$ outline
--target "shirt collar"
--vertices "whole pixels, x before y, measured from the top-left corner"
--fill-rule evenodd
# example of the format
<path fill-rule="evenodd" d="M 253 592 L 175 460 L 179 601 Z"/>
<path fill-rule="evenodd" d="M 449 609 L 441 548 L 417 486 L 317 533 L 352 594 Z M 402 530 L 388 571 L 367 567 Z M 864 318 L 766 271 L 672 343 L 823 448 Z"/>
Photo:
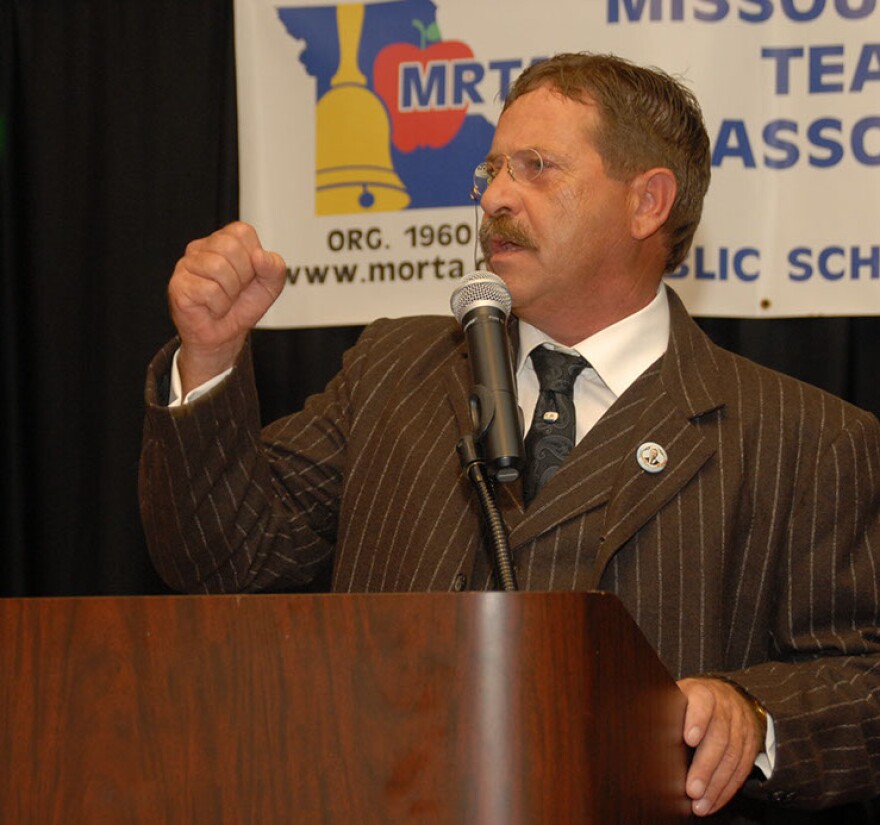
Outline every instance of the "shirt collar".
<path fill-rule="evenodd" d="M 532 325 L 519 319 L 519 350 L 517 364 L 517 376 L 522 371 L 533 348 L 546 344 L 561 351 L 576 352 L 584 357 L 609 389 L 618 397 L 658 358 L 665 353 L 668 345 L 670 323 L 669 308 L 665 285 L 661 283 L 654 299 L 644 308 L 570 347 L 558 343 Z"/>

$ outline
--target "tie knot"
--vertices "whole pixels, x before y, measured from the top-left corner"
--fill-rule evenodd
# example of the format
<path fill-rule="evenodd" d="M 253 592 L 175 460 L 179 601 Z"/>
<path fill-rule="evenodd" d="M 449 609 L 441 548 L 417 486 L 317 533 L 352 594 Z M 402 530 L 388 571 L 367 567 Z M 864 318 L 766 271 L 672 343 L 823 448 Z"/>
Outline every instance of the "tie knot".
<path fill-rule="evenodd" d="M 536 347 L 530 354 L 539 382 L 540 390 L 567 394 L 571 395 L 576 378 L 588 365 L 587 361 L 581 356 L 564 352 L 546 347 Z"/>

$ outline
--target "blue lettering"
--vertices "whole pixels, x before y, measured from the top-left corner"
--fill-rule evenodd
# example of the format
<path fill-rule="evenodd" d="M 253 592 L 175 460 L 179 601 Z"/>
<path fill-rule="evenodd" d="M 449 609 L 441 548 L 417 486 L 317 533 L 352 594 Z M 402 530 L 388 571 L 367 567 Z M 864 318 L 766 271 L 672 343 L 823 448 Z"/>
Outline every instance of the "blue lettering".
<path fill-rule="evenodd" d="M 720 166 L 725 158 L 741 158 L 746 168 L 754 168 L 756 165 L 745 124 L 742 120 L 723 120 L 719 132 L 712 154 L 712 166 Z"/>
<path fill-rule="evenodd" d="M 757 6 L 758 10 L 751 13 L 741 9 L 739 13 L 739 17 L 746 22 L 755 23 L 763 22 L 769 19 L 773 13 L 773 7 L 770 0 L 743 0 L 743 3 L 751 3 Z"/>
<path fill-rule="evenodd" d="M 770 169 L 790 169 L 803 159 L 816 168 L 829 168 L 839 165 L 847 156 L 848 148 L 856 162 L 865 166 L 880 167 L 880 114 L 861 118 L 850 126 L 839 118 L 821 117 L 803 125 L 792 119 L 775 119 L 766 123 L 761 132 L 764 149 L 760 159 L 763 166 Z M 746 123 L 741 120 L 722 120 L 712 150 L 712 167 L 720 166 L 727 160 L 737 158 L 741 160 L 744 168 L 756 168 L 756 160 L 752 143 Z M 803 140 L 799 139 L 803 128 Z"/>
<path fill-rule="evenodd" d="M 760 254 L 759 250 L 755 248 L 746 247 L 738 250 L 735 254 L 733 261 L 734 273 L 741 281 L 752 282 L 758 279 L 760 274 L 759 270 L 747 271 L 745 268 L 744 263 L 747 258 L 754 258 L 758 264 L 760 261 Z"/>
<path fill-rule="evenodd" d="M 831 270 L 829 262 L 832 256 L 844 258 L 845 253 L 842 247 L 831 246 L 824 249 L 820 252 L 818 260 L 818 268 L 821 275 L 828 280 L 839 280 L 843 278 L 845 274 L 844 269 L 836 270 Z"/>
<path fill-rule="evenodd" d="M 761 58 L 772 58 L 776 60 L 775 91 L 777 95 L 785 95 L 790 93 L 790 62 L 792 58 L 803 58 L 804 52 L 802 47 L 766 47 L 761 50 Z"/>
<path fill-rule="evenodd" d="M 607 19 L 609 23 L 616 23 L 620 21 L 620 4 L 623 3 L 624 8 L 627 18 L 631 22 L 641 20 L 647 0 L 608 0 L 608 6 Z M 656 21 L 662 19 L 662 0 L 650 0 L 650 19 Z"/>
<path fill-rule="evenodd" d="M 478 62 L 456 62 L 453 66 L 453 108 L 461 108 L 467 105 L 466 96 L 471 102 L 478 103 L 483 102 L 483 98 L 475 87 L 484 78 L 485 70 Z"/>
<path fill-rule="evenodd" d="M 620 10 L 622 2 L 625 15 L 629 22 L 639 22 L 642 18 L 645 10 L 646 2 L 650 2 L 649 19 L 655 22 L 663 20 L 663 0 L 608 0 L 607 11 L 607 23 L 618 23 L 621 19 Z M 669 0 L 670 13 L 669 20 L 680 21 L 684 19 L 684 0 Z M 718 0 L 708 0 L 712 2 L 718 2 Z M 719 0 L 723 2 L 727 2 L 727 0 Z"/>
<path fill-rule="evenodd" d="M 731 274 L 740 280 L 748 282 L 752 282 L 759 279 L 760 250 L 753 247 L 745 247 L 735 250 L 731 250 L 726 247 L 719 247 L 717 255 L 717 269 L 710 269 L 708 258 L 710 253 L 702 246 L 695 246 L 693 252 L 693 277 L 698 280 L 728 281 Z M 691 272 L 691 268 L 687 263 L 683 263 L 675 272 L 666 273 L 665 277 L 679 279 L 687 277 Z M 752 260 L 756 263 L 754 267 L 747 267 L 748 260 Z"/>
<path fill-rule="evenodd" d="M 809 247 L 796 247 L 789 251 L 788 261 L 792 268 L 788 273 L 789 280 L 802 282 L 810 279 L 815 271 L 828 281 L 840 281 L 847 277 L 846 263 L 849 263 L 849 280 L 859 280 L 866 277 L 872 280 L 880 280 L 880 246 L 876 245 L 863 249 L 857 246 L 849 247 L 849 255 L 844 247 L 833 245 L 816 251 L 816 267 L 812 266 L 813 252 Z"/>
<path fill-rule="evenodd" d="M 851 277 L 854 281 L 860 278 L 860 270 L 864 264 L 869 268 L 869 276 L 871 280 L 876 280 L 880 279 L 880 246 L 874 246 L 870 247 L 867 257 L 864 257 L 859 254 L 859 248 L 855 246 L 851 248 Z"/>
<path fill-rule="evenodd" d="M 842 131 L 842 123 L 839 119 L 827 118 L 820 118 L 809 125 L 807 133 L 809 141 L 815 147 L 828 149 L 828 155 L 824 157 L 811 153 L 809 157 L 809 165 L 821 168 L 831 167 L 839 163 L 843 157 L 843 149 L 838 140 L 826 136 L 822 133 L 827 130 L 832 130 L 838 134 Z"/>
<path fill-rule="evenodd" d="M 765 164 L 768 168 L 779 169 L 789 168 L 797 163 L 800 153 L 796 144 L 782 139 L 781 134 L 790 132 L 797 136 L 797 122 L 790 120 L 780 119 L 768 123 L 763 130 L 763 139 L 769 149 L 778 149 L 784 153 L 782 158 L 776 158 L 766 155 L 764 157 Z"/>
<path fill-rule="evenodd" d="M 850 91 L 857 92 L 861 92 L 866 82 L 880 80 L 880 44 L 864 44 L 859 59 L 854 75 Z M 876 62 L 876 67 L 872 69 L 871 64 L 872 60 Z"/>
<path fill-rule="evenodd" d="M 399 108 L 400 112 L 458 110 L 465 109 L 471 104 L 482 104 L 489 96 L 507 97 L 515 72 L 524 65 L 522 59 L 505 59 L 484 63 L 469 59 L 437 59 L 424 64 L 418 61 L 402 62 L 398 68 Z M 487 94 L 486 84 L 498 79 L 497 90 L 493 85 Z M 533 63 L 547 58 L 533 58 Z"/>
<path fill-rule="evenodd" d="M 880 149 L 873 155 L 868 152 L 866 148 L 866 133 L 871 129 L 880 130 L 880 116 L 872 116 L 861 119 L 857 122 L 853 128 L 851 139 L 851 144 L 853 153 L 858 161 L 863 164 L 869 166 L 876 166 L 880 165 Z"/>
<path fill-rule="evenodd" d="M 727 280 L 727 273 L 728 251 L 724 246 L 719 249 L 719 259 L 718 274 L 705 268 L 704 253 L 704 247 L 697 247 L 695 251 L 694 277 L 699 280 Z"/>
<path fill-rule="evenodd" d="M 844 45 L 821 45 L 809 47 L 808 62 L 808 89 L 811 94 L 832 93 L 840 93 L 845 91 L 845 84 L 842 78 L 845 70 Z M 761 58 L 774 61 L 775 94 L 780 95 L 789 94 L 791 89 L 791 72 L 794 61 L 804 57 L 804 47 L 763 47 L 761 51 Z M 853 76 L 849 91 L 861 92 L 867 82 L 880 81 L 880 43 L 869 43 L 862 46 Z"/>
<path fill-rule="evenodd" d="M 711 22 L 722 20 L 727 16 L 730 10 L 728 0 L 703 0 L 701 1 L 715 7 L 713 12 L 703 12 L 698 9 L 693 13 L 696 20 Z"/>
<path fill-rule="evenodd" d="M 738 18 L 748 23 L 762 23 L 771 19 L 777 4 L 786 18 L 795 22 L 810 22 L 816 20 L 832 7 L 830 0 L 738 0 Z M 644 22 L 681 21 L 685 19 L 685 0 L 607 0 L 607 23 L 618 23 L 625 19 L 629 22 Z M 732 0 L 690 0 L 692 17 L 696 20 L 709 23 L 722 21 L 730 15 Z M 876 10 L 878 0 L 833 0 L 833 8 L 841 18 L 850 20 L 868 17 Z"/>
<path fill-rule="evenodd" d="M 819 46 L 811 47 L 809 51 L 809 93 L 840 92 L 844 90 L 843 82 L 825 82 L 823 78 L 828 75 L 843 75 L 843 63 L 827 63 L 824 58 L 838 55 L 842 56 L 844 52 L 844 46 Z"/>
<path fill-rule="evenodd" d="M 796 22 L 805 22 L 814 20 L 820 16 L 824 10 L 825 6 L 825 0 L 812 0 L 812 6 L 805 11 L 801 12 L 796 6 L 795 0 L 782 0 L 781 6 L 787 18 Z"/>
<path fill-rule="evenodd" d="M 399 98 L 401 111 L 406 111 L 433 108 L 446 108 L 446 62 L 431 61 L 424 68 L 421 63 L 402 63 L 400 67 L 400 78 L 401 88 Z"/>
<path fill-rule="evenodd" d="M 813 270 L 810 261 L 811 250 L 806 247 L 797 247 L 789 251 L 788 259 L 789 263 L 796 271 L 789 271 L 789 280 L 801 282 L 809 280 L 812 275 Z"/>
<path fill-rule="evenodd" d="M 522 67 L 522 61 L 518 60 L 501 60 L 489 62 L 489 69 L 495 71 L 499 71 L 499 95 L 501 100 L 506 99 L 512 84 L 512 73 Z"/>
<path fill-rule="evenodd" d="M 835 6 L 840 16 L 846 19 L 858 19 L 870 15 L 874 10 L 876 6 L 876 0 L 863 0 L 854 10 L 851 6 L 852 0 L 835 0 Z"/>

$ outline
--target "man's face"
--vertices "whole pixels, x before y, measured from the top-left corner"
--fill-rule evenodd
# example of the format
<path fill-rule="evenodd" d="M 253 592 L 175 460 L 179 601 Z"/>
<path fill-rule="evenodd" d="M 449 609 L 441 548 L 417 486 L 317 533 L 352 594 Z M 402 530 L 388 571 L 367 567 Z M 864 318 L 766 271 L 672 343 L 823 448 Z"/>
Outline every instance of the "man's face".
<path fill-rule="evenodd" d="M 626 275 L 629 241 L 629 185 L 609 177 L 591 139 L 599 116 L 595 105 L 565 98 L 549 87 L 541 87 L 518 98 L 501 116 L 488 156 L 507 155 L 533 147 L 544 159 L 544 170 L 533 182 L 512 180 L 505 165 L 484 194 L 481 203 L 484 212 L 481 238 L 488 267 L 502 278 L 510 289 L 517 316 L 556 336 L 558 327 L 574 329 L 577 316 L 587 313 L 595 291 L 630 290 Z"/>

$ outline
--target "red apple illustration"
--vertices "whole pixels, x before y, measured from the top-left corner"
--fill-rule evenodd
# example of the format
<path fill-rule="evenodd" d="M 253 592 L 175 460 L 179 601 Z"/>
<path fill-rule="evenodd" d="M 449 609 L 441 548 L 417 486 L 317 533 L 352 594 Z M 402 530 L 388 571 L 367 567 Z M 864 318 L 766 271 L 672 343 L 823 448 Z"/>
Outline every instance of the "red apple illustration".
<path fill-rule="evenodd" d="M 382 49 L 377 56 L 373 68 L 373 84 L 376 92 L 384 102 L 390 114 L 393 144 L 404 153 L 423 147 L 440 148 L 448 144 L 458 132 L 467 113 L 467 101 L 453 109 L 451 82 L 447 83 L 452 73 L 443 73 L 445 99 L 439 108 L 416 111 L 400 111 L 400 68 L 402 64 L 420 63 L 426 76 L 430 71 L 429 64 L 472 59 L 474 54 L 468 45 L 460 41 L 440 41 L 436 23 L 425 29 L 419 21 L 412 21 L 422 33 L 422 47 L 406 43 L 393 43 Z M 438 101 L 436 87 L 430 96 L 434 102 Z M 433 82 L 439 82 L 437 74 L 431 76 Z M 426 45 L 427 39 L 436 39 L 430 45 Z"/>

